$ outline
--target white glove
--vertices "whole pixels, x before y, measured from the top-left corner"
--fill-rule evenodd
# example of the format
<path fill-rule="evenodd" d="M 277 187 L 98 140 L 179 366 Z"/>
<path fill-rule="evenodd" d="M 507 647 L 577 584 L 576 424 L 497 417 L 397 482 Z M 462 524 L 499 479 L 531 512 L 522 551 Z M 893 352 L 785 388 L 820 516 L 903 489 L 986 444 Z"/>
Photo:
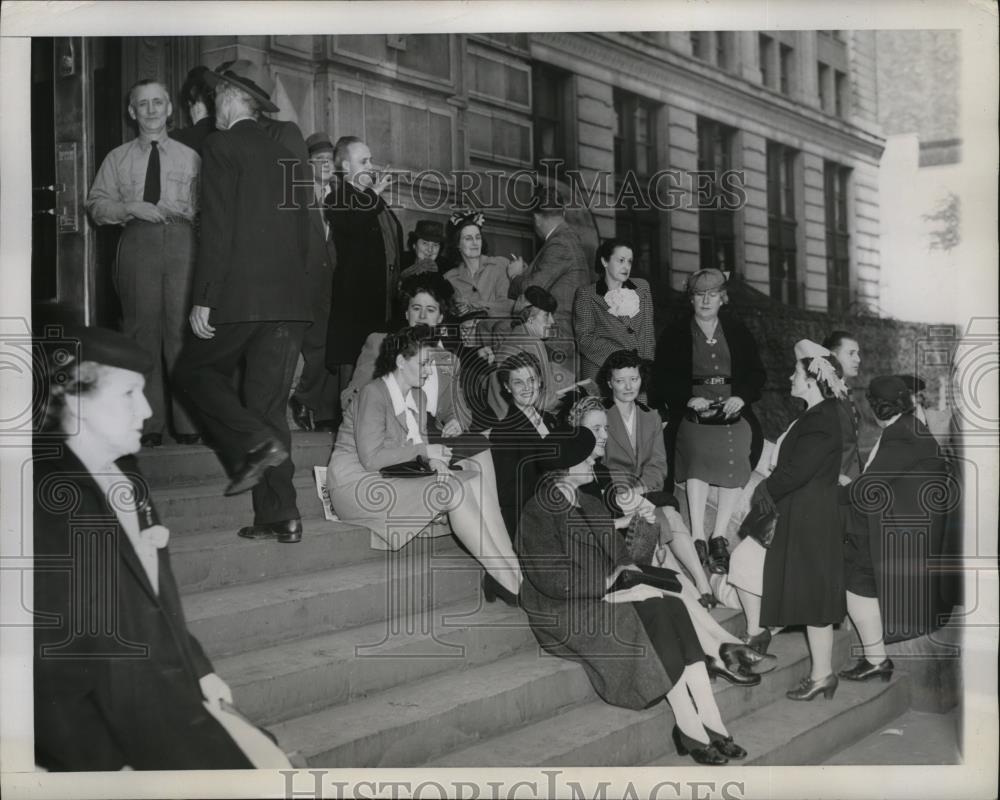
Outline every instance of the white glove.
<path fill-rule="evenodd" d="M 647 584 L 637 584 L 627 589 L 613 592 L 603 595 L 602 601 L 612 603 L 631 602 L 640 602 L 645 600 L 658 598 L 665 596 L 663 591 Z"/>
<path fill-rule="evenodd" d="M 227 683 L 220 678 L 216 673 L 212 672 L 202 677 L 199 682 L 203 696 L 209 703 L 218 707 L 222 701 L 230 705 L 233 705 L 233 699 L 231 690 Z"/>

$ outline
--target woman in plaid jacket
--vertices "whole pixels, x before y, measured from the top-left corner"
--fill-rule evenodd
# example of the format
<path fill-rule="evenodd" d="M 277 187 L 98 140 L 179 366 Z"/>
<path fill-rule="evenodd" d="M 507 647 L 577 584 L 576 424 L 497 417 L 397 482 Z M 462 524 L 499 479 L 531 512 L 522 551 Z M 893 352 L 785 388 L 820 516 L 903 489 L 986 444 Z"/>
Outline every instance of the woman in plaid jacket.
<path fill-rule="evenodd" d="M 599 278 L 595 283 L 577 290 L 573 312 L 574 331 L 581 358 L 581 377 L 594 379 L 608 356 L 619 350 L 635 350 L 642 359 L 652 361 L 655 353 L 655 341 L 652 298 L 648 282 L 640 278 L 630 279 L 633 260 L 633 249 L 629 243 L 620 239 L 607 239 L 597 250 L 596 267 Z"/>

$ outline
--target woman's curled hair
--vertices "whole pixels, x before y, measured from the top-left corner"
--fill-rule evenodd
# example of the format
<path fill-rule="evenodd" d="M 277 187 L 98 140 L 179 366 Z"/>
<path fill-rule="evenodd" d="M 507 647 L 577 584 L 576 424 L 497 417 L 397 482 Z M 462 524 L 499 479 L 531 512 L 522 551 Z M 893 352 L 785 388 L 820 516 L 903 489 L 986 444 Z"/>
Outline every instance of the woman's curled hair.
<path fill-rule="evenodd" d="M 531 368 L 535 373 L 537 379 L 541 382 L 542 372 L 539 360 L 531 353 L 524 351 L 520 351 L 506 358 L 498 367 L 497 375 L 503 394 L 507 394 L 507 386 L 509 382 L 511 373 L 520 369 L 527 368 Z"/>
<path fill-rule="evenodd" d="M 36 407 L 41 412 L 36 419 L 36 430 L 43 432 L 51 432 L 59 429 L 63 420 L 67 406 L 73 398 L 88 394 L 96 389 L 103 374 L 110 368 L 93 361 L 78 361 L 71 359 L 67 362 L 62 358 L 52 358 L 53 354 L 46 352 L 45 356 L 47 381 L 36 380 L 35 391 L 37 396 Z"/>
<path fill-rule="evenodd" d="M 598 248 L 596 252 L 595 263 L 595 269 L 599 277 L 604 277 L 604 266 L 603 262 L 611 258 L 615 250 L 621 247 L 627 248 L 634 253 L 634 249 L 631 242 L 621 238 L 610 238 L 603 241 Z"/>
<path fill-rule="evenodd" d="M 594 411 L 606 412 L 606 408 L 602 399 L 594 395 L 587 395 L 583 396 L 572 405 L 567 414 L 567 423 L 573 427 L 581 427 L 587 414 Z"/>
<path fill-rule="evenodd" d="M 823 356 L 818 356 L 799 359 L 807 377 L 815 381 L 824 399 L 841 399 L 847 397 L 847 388 L 843 381 L 843 370 L 839 361 L 833 354 Z"/>
<path fill-rule="evenodd" d="M 606 399 L 611 399 L 613 395 L 610 384 L 614 370 L 628 368 L 636 368 L 644 386 L 647 381 L 647 367 L 646 363 L 635 350 L 618 350 L 609 355 L 598 372 L 596 379 L 597 384 Z"/>
<path fill-rule="evenodd" d="M 438 273 L 434 272 L 425 272 L 408 276 L 401 281 L 399 287 L 399 295 L 404 306 L 413 300 L 418 294 L 425 293 L 431 296 L 440 306 L 442 313 L 450 313 L 454 294 L 454 289 L 451 283 Z"/>
<path fill-rule="evenodd" d="M 401 355 L 405 358 L 411 358 L 418 353 L 422 344 L 430 339 L 432 335 L 432 330 L 429 326 L 421 324 L 412 327 L 408 326 L 395 333 L 387 334 L 381 343 L 378 355 L 375 363 L 374 378 L 380 378 L 392 373 L 397 367 L 396 362 L 397 356 Z"/>
<path fill-rule="evenodd" d="M 901 395 L 892 400 L 880 397 L 874 396 L 869 392 L 867 396 L 871 408 L 874 415 L 878 420 L 883 421 L 890 419 L 896 415 L 912 413 L 914 410 L 914 406 L 912 396 L 908 394 Z"/>

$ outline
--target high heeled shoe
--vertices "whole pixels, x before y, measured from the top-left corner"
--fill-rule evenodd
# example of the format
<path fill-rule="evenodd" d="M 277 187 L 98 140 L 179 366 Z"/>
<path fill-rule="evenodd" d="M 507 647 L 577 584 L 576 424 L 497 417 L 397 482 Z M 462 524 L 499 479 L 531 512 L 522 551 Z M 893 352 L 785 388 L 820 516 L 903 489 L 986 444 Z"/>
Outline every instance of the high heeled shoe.
<path fill-rule="evenodd" d="M 699 539 L 695 539 L 694 542 L 696 553 L 703 568 L 708 568 L 709 555 L 707 543 L 703 540 Z"/>
<path fill-rule="evenodd" d="M 721 677 L 734 685 L 745 686 L 755 686 L 760 684 L 761 680 L 760 675 L 746 672 L 742 669 L 741 665 L 737 664 L 735 669 L 712 656 L 706 656 L 705 660 L 707 669 L 710 679 L 714 680 L 715 677 Z"/>
<path fill-rule="evenodd" d="M 771 633 L 769 629 L 765 628 L 761 633 L 753 635 L 744 635 L 743 642 L 762 655 L 766 655 L 772 639 Z"/>
<path fill-rule="evenodd" d="M 761 654 L 745 643 L 724 643 L 719 648 L 719 655 L 722 661 L 731 671 L 741 667 L 748 672 L 759 675 L 772 671 L 776 666 L 777 659 L 774 655 Z"/>
<path fill-rule="evenodd" d="M 847 680 L 854 681 L 865 681 L 879 676 L 885 683 L 891 679 L 894 668 L 894 664 L 888 657 L 876 665 L 871 664 L 867 659 L 863 658 L 859 659 L 853 668 L 842 670 L 838 672 L 838 676 Z"/>
<path fill-rule="evenodd" d="M 829 700 L 833 698 L 839 683 L 838 676 L 832 673 L 821 680 L 814 680 L 808 677 L 804 678 L 797 687 L 786 692 L 786 697 L 793 700 L 810 701 L 821 693 Z"/>
<path fill-rule="evenodd" d="M 705 730 L 709 735 L 711 743 L 720 753 L 730 759 L 738 760 L 746 757 L 748 753 L 746 750 L 736 743 L 731 735 L 725 736 L 705 727 Z"/>
<path fill-rule="evenodd" d="M 518 603 L 518 596 L 505 588 L 488 573 L 484 571 L 481 583 L 484 598 L 488 603 L 492 603 L 499 599 L 509 606 L 516 606 Z"/>
<path fill-rule="evenodd" d="M 716 766 L 727 764 L 729 759 L 721 753 L 714 744 L 700 742 L 686 735 L 675 724 L 672 734 L 673 740 L 678 754 L 682 756 L 690 755 L 697 764 Z"/>

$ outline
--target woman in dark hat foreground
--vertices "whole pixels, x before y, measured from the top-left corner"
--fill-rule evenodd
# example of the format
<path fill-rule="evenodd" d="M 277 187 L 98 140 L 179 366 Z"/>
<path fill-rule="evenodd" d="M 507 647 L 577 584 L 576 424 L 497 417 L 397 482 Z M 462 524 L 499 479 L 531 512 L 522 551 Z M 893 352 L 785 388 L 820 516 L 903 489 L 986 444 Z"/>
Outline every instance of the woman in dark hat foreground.
<path fill-rule="evenodd" d="M 675 719 L 673 739 L 679 753 L 707 765 L 722 765 L 747 754 L 728 734 L 715 701 L 704 662 L 704 653 L 682 601 L 643 583 L 620 591 L 609 591 L 623 572 L 639 570 L 628 555 L 623 538 L 616 532 L 610 514 L 599 499 L 578 490 L 592 480 L 596 438 L 587 428 L 577 428 L 570 436 L 561 436 L 557 455 L 545 463 L 549 470 L 522 512 L 519 529 L 520 554 L 524 578 L 521 589 L 521 602 L 537 640 L 548 653 L 581 663 L 597 693 L 609 704 L 640 710 L 667 699 Z"/>
<path fill-rule="evenodd" d="M 144 374 L 152 368 L 152 358 L 133 341 L 116 332 L 94 328 L 67 328 L 63 341 L 36 341 L 47 369 L 46 384 L 37 386 L 37 405 L 45 411 L 35 436 L 34 475 L 34 606 L 36 617 L 34 663 L 35 763 L 51 771 L 275 768 L 291 766 L 282 753 L 264 734 L 231 712 L 232 691 L 215 673 L 200 644 L 188 631 L 167 548 L 170 532 L 159 522 L 147 485 L 134 458 L 150 408 L 143 393 Z"/>

